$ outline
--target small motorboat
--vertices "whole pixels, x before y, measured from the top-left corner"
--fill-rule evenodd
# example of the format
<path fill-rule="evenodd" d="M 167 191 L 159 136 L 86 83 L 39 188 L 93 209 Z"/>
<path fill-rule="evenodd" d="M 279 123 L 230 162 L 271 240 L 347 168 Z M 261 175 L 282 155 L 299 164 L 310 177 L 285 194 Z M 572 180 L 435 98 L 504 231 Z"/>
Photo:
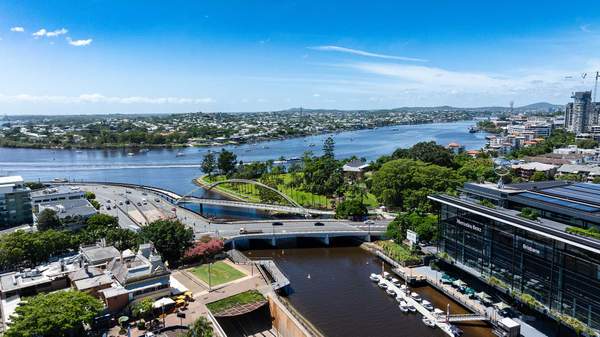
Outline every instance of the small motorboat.
<path fill-rule="evenodd" d="M 185 156 L 185 153 L 183 152 L 177 152 L 176 155 L 176 157 L 180 157 Z"/>
<path fill-rule="evenodd" d="M 400 285 L 400 287 L 401 290 L 406 290 L 407 288 L 408 287 L 404 284 Z"/>
<path fill-rule="evenodd" d="M 462 336 L 464 332 L 461 329 L 454 325 L 451 325 L 449 329 L 450 329 L 450 331 L 453 335 L 453 336 L 457 337 Z"/>
<path fill-rule="evenodd" d="M 386 272 L 384 272 L 383 275 L 384 278 L 390 281 L 392 280 L 392 277 L 390 273 Z"/>
<path fill-rule="evenodd" d="M 435 322 L 429 319 L 425 318 L 423 318 L 422 321 L 426 326 L 434 328 L 436 326 Z"/>
<path fill-rule="evenodd" d="M 387 294 L 391 296 L 396 297 L 397 294 L 396 293 L 393 289 L 388 287 L 388 289 L 386 291 Z"/>
<path fill-rule="evenodd" d="M 437 316 L 440 316 L 445 314 L 446 313 L 442 310 L 438 308 L 436 308 L 433 310 L 433 314 Z"/>
<path fill-rule="evenodd" d="M 400 280 L 399 280 L 396 278 L 392 278 L 391 282 L 396 286 L 400 286 L 401 285 Z"/>
<path fill-rule="evenodd" d="M 410 297 L 416 301 L 419 302 L 421 302 L 422 298 L 421 299 L 420 295 L 415 292 L 411 292 Z"/>
<path fill-rule="evenodd" d="M 403 298 L 400 296 L 396 296 L 395 300 L 399 303 L 403 301 Z"/>
<path fill-rule="evenodd" d="M 378 284 L 379 287 L 383 289 L 387 289 L 388 287 L 388 285 L 384 282 L 380 281 Z"/>
<path fill-rule="evenodd" d="M 401 301 L 399 305 L 399 307 L 401 311 L 407 313 L 405 312 L 409 312 L 409 306 L 405 301 Z"/>
<path fill-rule="evenodd" d="M 128 152 L 127 155 L 128 156 L 133 156 L 136 154 L 132 152 Z"/>
<path fill-rule="evenodd" d="M 372 273 L 369 278 L 374 282 L 379 282 L 381 280 L 381 276 L 377 274 L 373 273 Z"/>
<path fill-rule="evenodd" d="M 428 301 L 427 300 L 423 300 L 422 302 L 422 306 L 427 310 L 429 311 L 433 311 L 434 309 L 433 305 Z"/>
<path fill-rule="evenodd" d="M 412 306 L 413 305 L 408 305 L 408 307 L 409 311 L 414 313 L 415 312 L 417 311 L 416 307 Z"/>

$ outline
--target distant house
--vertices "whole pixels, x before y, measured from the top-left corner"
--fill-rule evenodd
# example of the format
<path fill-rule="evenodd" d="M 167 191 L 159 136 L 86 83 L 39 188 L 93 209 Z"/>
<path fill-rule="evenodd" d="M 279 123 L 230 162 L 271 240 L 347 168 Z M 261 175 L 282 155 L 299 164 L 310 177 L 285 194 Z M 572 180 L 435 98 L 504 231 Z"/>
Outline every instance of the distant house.
<path fill-rule="evenodd" d="M 357 159 L 353 159 L 344 165 L 342 168 L 345 175 L 350 178 L 361 178 L 364 174 L 364 173 L 370 166 L 369 164 L 364 161 Z"/>
<path fill-rule="evenodd" d="M 512 169 L 514 170 L 516 175 L 521 177 L 525 179 L 530 179 L 535 172 L 543 172 L 547 178 L 552 178 L 555 174 L 558 166 L 536 162 L 527 162 L 529 163 L 524 163 L 512 165 Z"/>
<path fill-rule="evenodd" d="M 56 212 L 57 216 L 65 223 L 69 224 L 72 226 L 84 224 L 86 219 L 98 212 L 94 206 L 86 199 L 75 199 L 73 200 L 60 200 L 37 204 L 36 206 L 40 212 L 46 209 L 50 209 Z"/>
<path fill-rule="evenodd" d="M 464 152 L 465 148 L 465 147 L 457 143 L 453 142 L 448 144 L 447 149 L 455 154 L 458 154 Z"/>
<path fill-rule="evenodd" d="M 585 180 L 591 181 L 595 178 L 600 176 L 600 166 L 592 165 L 565 164 L 561 166 L 558 170 L 558 175 L 573 174 L 579 175 L 581 177 Z"/>

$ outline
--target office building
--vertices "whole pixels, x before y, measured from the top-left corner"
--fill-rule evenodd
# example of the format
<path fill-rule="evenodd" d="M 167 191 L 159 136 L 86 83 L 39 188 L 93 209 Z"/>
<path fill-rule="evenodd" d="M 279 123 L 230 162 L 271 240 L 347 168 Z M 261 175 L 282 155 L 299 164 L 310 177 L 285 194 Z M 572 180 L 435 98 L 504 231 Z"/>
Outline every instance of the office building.
<path fill-rule="evenodd" d="M 30 196 L 30 189 L 24 185 L 23 177 L 19 176 L 7 176 L 3 177 L 0 177 L 0 229 L 6 229 L 12 227 L 33 223 L 32 206 Z"/>
<path fill-rule="evenodd" d="M 557 313 L 574 317 L 592 328 L 600 329 L 600 240 L 572 233 L 569 227 L 590 228 L 600 228 L 600 184 L 551 181 L 546 182 L 514 184 L 499 188 L 494 184 L 465 184 L 459 197 L 444 195 L 433 195 L 428 198 L 440 204 L 439 249 L 449 262 L 486 282 L 504 290 L 508 294 L 529 294 L 543 305 L 542 312 L 551 315 Z M 524 207 L 537 210 L 541 216 L 535 220 L 525 218 L 520 212 Z M 494 206 L 481 204 L 483 199 L 491 202 Z"/>
<path fill-rule="evenodd" d="M 592 102 L 592 95 L 591 91 L 587 91 L 583 92 L 575 92 L 571 97 L 574 101 L 567 104 L 565 111 L 565 126 L 568 131 L 578 134 L 591 131 L 592 127 L 599 125 L 599 118 L 600 106 L 598 103 Z"/>

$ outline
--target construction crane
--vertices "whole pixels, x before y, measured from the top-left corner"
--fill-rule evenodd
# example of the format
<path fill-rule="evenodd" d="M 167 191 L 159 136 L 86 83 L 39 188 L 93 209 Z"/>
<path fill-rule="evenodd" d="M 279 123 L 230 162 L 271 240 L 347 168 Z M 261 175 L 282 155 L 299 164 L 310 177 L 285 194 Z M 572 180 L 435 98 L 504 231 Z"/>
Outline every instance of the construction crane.
<path fill-rule="evenodd" d="M 600 72 L 596 71 L 595 82 L 593 96 L 593 101 L 595 104 L 596 100 L 596 95 L 598 83 L 598 80 L 600 76 Z"/>

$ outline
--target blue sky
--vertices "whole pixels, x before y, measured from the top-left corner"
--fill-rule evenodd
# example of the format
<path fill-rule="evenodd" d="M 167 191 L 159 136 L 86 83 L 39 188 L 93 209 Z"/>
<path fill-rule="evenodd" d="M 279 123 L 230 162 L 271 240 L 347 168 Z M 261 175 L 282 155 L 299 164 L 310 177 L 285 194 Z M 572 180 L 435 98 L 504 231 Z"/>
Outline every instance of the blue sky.
<path fill-rule="evenodd" d="M 410 1 L 258 1 L 247 0 L 181 1 L 89 0 L 67 1 L 7 1 L 0 2 L 0 114 L 62 114 L 215 111 L 256 111 L 285 109 L 289 107 L 363 109 L 444 105 L 463 106 L 506 105 L 513 100 L 517 106 L 541 101 L 566 103 L 572 91 L 593 88 L 593 73 L 600 69 L 600 3 L 596 1 Z"/>

